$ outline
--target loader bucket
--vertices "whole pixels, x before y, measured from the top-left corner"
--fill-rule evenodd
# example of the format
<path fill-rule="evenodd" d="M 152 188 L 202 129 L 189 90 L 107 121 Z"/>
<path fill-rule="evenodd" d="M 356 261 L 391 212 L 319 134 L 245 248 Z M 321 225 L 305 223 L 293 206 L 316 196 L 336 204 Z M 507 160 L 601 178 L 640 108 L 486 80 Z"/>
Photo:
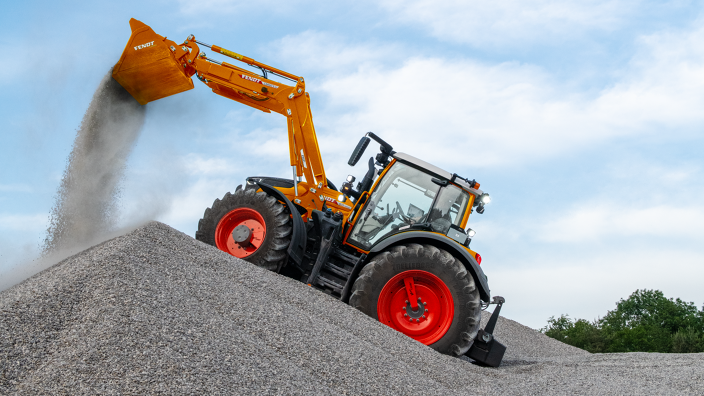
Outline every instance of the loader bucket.
<path fill-rule="evenodd" d="M 120 59 L 114 67 L 112 75 L 141 105 L 169 96 L 194 88 L 191 78 L 184 73 L 169 47 L 177 44 L 155 33 L 150 27 L 135 19 L 130 19 L 132 34 Z"/>

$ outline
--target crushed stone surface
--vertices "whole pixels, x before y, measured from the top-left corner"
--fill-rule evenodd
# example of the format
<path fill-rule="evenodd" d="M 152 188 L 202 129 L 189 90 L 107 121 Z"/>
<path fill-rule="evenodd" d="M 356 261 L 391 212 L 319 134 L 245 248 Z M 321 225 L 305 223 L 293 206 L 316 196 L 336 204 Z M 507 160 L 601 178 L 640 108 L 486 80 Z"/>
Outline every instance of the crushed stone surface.
<path fill-rule="evenodd" d="M 66 259 L 0 294 L 0 395 L 108 394 L 229 395 L 277 394 L 288 395 L 471 395 L 580 394 L 667 395 L 704 394 L 704 354 L 591 354 L 566 345 L 508 319 L 500 318 L 495 336 L 509 347 L 501 368 L 480 367 L 465 360 L 442 355 L 368 317 L 358 311 L 302 283 L 266 271 L 228 255 L 160 223 L 153 222 L 127 234 L 105 242 Z"/>
<path fill-rule="evenodd" d="M 505 359 L 517 359 L 540 358 L 557 357 L 575 355 L 580 355 L 585 356 L 590 354 L 589 352 L 558 341 L 515 321 L 499 316 L 493 335 L 505 345 L 510 345 L 504 356 Z M 482 314 L 481 329 L 486 325 L 492 313 L 485 310 Z"/>

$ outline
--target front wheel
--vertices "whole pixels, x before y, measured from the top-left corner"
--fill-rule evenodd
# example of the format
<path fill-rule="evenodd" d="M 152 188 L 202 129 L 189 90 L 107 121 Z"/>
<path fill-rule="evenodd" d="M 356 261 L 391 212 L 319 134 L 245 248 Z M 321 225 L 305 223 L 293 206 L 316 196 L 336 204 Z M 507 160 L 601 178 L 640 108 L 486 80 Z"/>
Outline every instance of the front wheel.
<path fill-rule="evenodd" d="M 470 347 L 477 333 L 481 317 L 480 298 L 473 279 L 461 262 L 446 251 L 430 245 L 409 244 L 394 247 L 378 255 L 367 265 L 363 268 L 353 286 L 350 305 L 396 330 L 444 354 L 459 356 L 465 353 Z"/>
<path fill-rule="evenodd" d="M 211 208 L 206 209 L 203 218 L 199 221 L 196 239 L 211 245 L 234 256 L 248 261 L 258 266 L 271 270 L 277 270 L 281 268 L 287 257 L 287 250 L 290 244 L 292 230 L 291 219 L 284 206 L 274 198 L 261 191 L 257 192 L 253 189 L 243 189 L 239 185 L 233 194 L 228 192 L 222 199 L 216 199 Z"/>

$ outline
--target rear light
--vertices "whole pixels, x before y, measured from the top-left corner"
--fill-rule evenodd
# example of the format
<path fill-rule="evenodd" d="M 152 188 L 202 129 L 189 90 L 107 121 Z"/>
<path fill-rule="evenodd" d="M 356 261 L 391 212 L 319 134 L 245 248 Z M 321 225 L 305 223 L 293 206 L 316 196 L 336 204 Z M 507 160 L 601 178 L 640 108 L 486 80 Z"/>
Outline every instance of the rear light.
<path fill-rule="evenodd" d="M 478 265 L 481 265 L 482 259 L 481 255 L 479 253 L 475 253 L 475 258 L 477 262 Z"/>

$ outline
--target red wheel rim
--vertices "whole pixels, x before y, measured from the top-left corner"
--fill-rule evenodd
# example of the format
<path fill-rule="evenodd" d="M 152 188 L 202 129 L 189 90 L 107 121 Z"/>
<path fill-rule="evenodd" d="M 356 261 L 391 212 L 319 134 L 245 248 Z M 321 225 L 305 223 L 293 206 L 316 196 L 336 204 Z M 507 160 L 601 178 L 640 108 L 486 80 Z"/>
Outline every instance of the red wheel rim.
<path fill-rule="evenodd" d="M 445 335 L 452 323 L 454 316 L 454 302 L 449 289 L 442 280 L 433 274 L 422 270 L 409 270 L 398 274 L 391 278 L 382 289 L 377 304 L 377 313 L 379 321 L 400 332 L 426 345 L 430 345 L 438 341 Z M 416 300 L 420 298 L 418 310 L 412 310 L 411 305 L 408 286 L 410 284 L 415 288 Z"/>
<path fill-rule="evenodd" d="M 266 234 L 266 226 L 263 217 L 255 210 L 247 208 L 238 208 L 231 211 L 221 219 L 216 228 L 215 235 L 215 242 L 217 248 L 239 258 L 245 258 L 256 252 L 263 242 Z M 233 237 L 233 231 L 239 226 L 246 226 L 251 232 L 251 236 L 248 241 L 241 243 L 237 243 Z"/>

